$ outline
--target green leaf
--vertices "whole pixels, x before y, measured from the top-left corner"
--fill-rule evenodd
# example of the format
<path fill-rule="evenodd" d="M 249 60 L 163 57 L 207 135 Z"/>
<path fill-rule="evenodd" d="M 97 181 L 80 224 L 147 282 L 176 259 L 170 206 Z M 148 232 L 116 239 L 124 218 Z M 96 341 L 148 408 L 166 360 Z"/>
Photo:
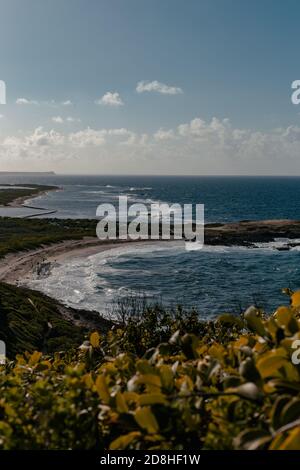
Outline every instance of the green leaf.
<path fill-rule="evenodd" d="M 248 357 L 240 364 L 239 371 L 240 375 L 246 379 L 247 381 L 254 382 L 256 383 L 261 382 L 261 377 L 255 365 L 255 363 L 252 357 Z"/>
<path fill-rule="evenodd" d="M 258 310 L 254 307 L 252 306 L 247 309 L 244 315 L 244 317 L 249 328 L 251 330 L 259 335 L 263 337 L 267 335 L 267 333 L 261 320 L 258 315 Z"/>
<path fill-rule="evenodd" d="M 227 313 L 222 315 L 217 318 L 217 321 L 225 325 L 231 326 L 235 325 L 239 327 L 243 327 L 243 323 L 240 318 L 231 314 L 227 314 Z"/>
<path fill-rule="evenodd" d="M 288 396 L 279 396 L 276 400 L 272 408 L 271 415 L 271 423 L 274 430 L 275 430 L 279 429 L 282 425 L 281 420 L 281 413 L 285 405 L 290 401 L 290 397 Z"/>
<path fill-rule="evenodd" d="M 299 418 L 300 416 L 300 399 L 296 398 L 294 398 L 286 404 L 285 405 L 282 410 L 280 418 L 281 423 L 281 427 Z"/>
<path fill-rule="evenodd" d="M 234 440 L 235 449 L 253 450 L 257 450 L 265 447 L 268 442 L 270 442 L 271 438 L 270 434 L 266 431 L 258 428 L 247 429 L 241 432 Z"/>

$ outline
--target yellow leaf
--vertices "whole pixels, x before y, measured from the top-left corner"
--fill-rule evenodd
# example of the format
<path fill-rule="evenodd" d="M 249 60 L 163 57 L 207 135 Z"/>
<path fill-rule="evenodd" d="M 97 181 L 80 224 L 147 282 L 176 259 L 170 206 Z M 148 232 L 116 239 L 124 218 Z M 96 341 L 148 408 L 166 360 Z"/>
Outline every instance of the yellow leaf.
<path fill-rule="evenodd" d="M 134 417 L 137 423 L 141 428 L 145 429 L 148 433 L 153 434 L 158 432 L 159 428 L 159 426 L 155 417 L 150 408 L 151 407 L 141 407 L 143 408 L 138 408 L 136 412 L 135 413 Z"/>
<path fill-rule="evenodd" d="M 194 388 L 194 384 L 192 380 L 189 376 L 185 375 L 183 376 L 182 376 L 176 380 L 176 385 L 180 390 L 183 393 L 188 393 L 192 392 Z"/>
<path fill-rule="evenodd" d="M 279 450 L 300 450 L 300 426 L 289 432 L 288 436 L 284 441 L 279 447 Z"/>
<path fill-rule="evenodd" d="M 167 389 L 172 388 L 174 380 L 173 372 L 170 366 L 165 364 L 164 364 L 159 367 L 160 375 L 162 383 L 162 386 Z"/>
<path fill-rule="evenodd" d="M 135 432 L 131 432 L 126 435 L 122 436 L 119 437 L 112 442 L 111 443 L 109 447 L 110 450 L 122 450 L 127 448 L 128 446 L 135 438 L 140 437 L 140 432 L 134 431 Z"/>
<path fill-rule="evenodd" d="M 234 348 L 239 350 L 242 346 L 244 346 L 248 345 L 248 338 L 245 336 L 240 336 L 237 340 L 233 342 L 233 346 Z"/>
<path fill-rule="evenodd" d="M 220 362 L 222 363 L 224 360 L 225 354 L 225 350 L 221 345 L 217 344 L 214 344 L 209 348 L 208 353 L 209 355 L 215 358 Z"/>
<path fill-rule="evenodd" d="M 116 395 L 116 403 L 117 411 L 120 413 L 124 413 L 128 412 L 128 407 L 124 397 L 122 393 L 118 392 Z"/>
<path fill-rule="evenodd" d="M 123 394 L 123 396 L 127 403 L 128 403 L 132 402 L 137 403 L 139 398 L 139 394 L 135 393 L 136 392 L 124 391 Z"/>
<path fill-rule="evenodd" d="M 110 399 L 110 395 L 108 387 L 106 383 L 105 377 L 103 375 L 99 375 L 97 378 L 95 383 L 96 389 L 101 399 L 104 403 L 109 403 Z"/>
<path fill-rule="evenodd" d="M 29 363 L 29 365 L 34 365 L 38 363 L 42 355 L 42 353 L 37 351 L 33 351 L 35 352 L 30 356 Z"/>
<path fill-rule="evenodd" d="M 291 301 L 292 307 L 300 307 L 300 291 L 297 291 L 293 293 L 291 297 Z"/>
<path fill-rule="evenodd" d="M 83 378 L 85 384 L 87 388 L 92 389 L 92 388 L 94 384 L 92 377 L 90 373 L 86 374 L 85 374 Z"/>
<path fill-rule="evenodd" d="M 291 310 L 288 307 L 284 306 L 280 306 L 276 311 L 274 315 L 276 319 L 280 321 L 280 320 L 284 320 L 288 315 L 288 318 L 291 314 Z"/>
<path fill-rule="evenodd" d="M 100 344 L 100 336 L 98 332 L 93 332 L 90 336 L 90 342 L 93 348 L 98 348 Z"/>
<path fill-rule="evenodd" d="M 163 394 L 159 393 L 147 393 L 149 394 L 145 394 L 141 395 L 139 401 L 140 405 L 147 405 L 162 404 L 166 404 L 167 402 L 166 398 Z"/>
<path fill-rule="evenodd" d="M 138 384 L 142 384 L 146 385 L 149 389 L 149 391 L 152 391 L 154 389 L 160 388 L 161 386 L 161 380 L 159 376 L 154 374 L 143 374 L 138 376 L 137 381 Z"/>
<path fill-rule="evenodd" d="M 286 356 L 286 352 L 281 348 L 273 351 L 270 351 L 257 360 L 256 366 L 260 373 L 263 378 L 270 377 L 281 377 L 282 375 L 279 369 L 282 367 L 287 365 L 288 361 Z"/>

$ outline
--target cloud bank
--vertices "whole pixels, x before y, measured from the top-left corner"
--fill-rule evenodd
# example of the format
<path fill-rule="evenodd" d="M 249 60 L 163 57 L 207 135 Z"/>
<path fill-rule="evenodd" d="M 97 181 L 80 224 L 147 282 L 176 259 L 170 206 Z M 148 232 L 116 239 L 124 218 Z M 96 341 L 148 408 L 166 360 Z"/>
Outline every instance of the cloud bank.
<path fill-rule="evenodd" d="M 136 132 L 126 128 L 103 128 L 99 129 L 87 128 L 74 132 L 61 132 L 38 127 L 31 133 L 6 137 L 0 140 L 0 158 L 3 167 L 17 165 L 22 168 L 44 169 L 46 165 L 57 171 L 63 171 L 93 173 L 115 173 L 186 174 L 269 174 L 271 168 L 273 174 L 300 174 L 300 127 L 294 126 L 273 129 L 265 132 L 233 127 L 228 119 L 212 118 L 209 122 L 198 117 L 171 129 L 159 129 L 152 134 Z"/>

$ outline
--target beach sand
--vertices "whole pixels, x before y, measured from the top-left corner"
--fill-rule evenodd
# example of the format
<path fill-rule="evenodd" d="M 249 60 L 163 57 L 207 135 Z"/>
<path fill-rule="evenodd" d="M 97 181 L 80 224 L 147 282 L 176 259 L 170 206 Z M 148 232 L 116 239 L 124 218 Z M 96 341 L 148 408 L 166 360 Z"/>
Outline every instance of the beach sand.
<path fill-rule="evenodd" d="M 128 240 L 120 241 L 101 241 L 95 237 L 86 237 L 80 240 L 68 240 L 32 250 L 19 252 L 6 255 L 0 262 L 0 281 L 16 285 L 20 284 L 24 285 L 26 282 L 31 280 L 42 266 L 46 266 L 50 270 L 52 264 L 58 263 L 62 264 L 71 258 L 86 257 L 108 250 L 115 249 L 126 246 L 134 247 L 140 245 L 158 244 L 156 240 L 152 241 L 150 240 L 132 241 Z M 168 241 L 159 243 L 170 243 Z"/>
<path fill-rule="evenodd" d="M 67 259 L 79 257 L 87 257 L 104 251 L 127 246 L 135 247 L 136 246 L 163 243 L 168 244 L 174 240 L 162 241 L 164 240 L 145 240 L 133 241 L 128 239 L 123 241 L 117 240 L 100 241 L 97 237 L 86 237 L 79 240 L 68 240 L 53 244 L 48 246 L 44 246 L 31 251 L 26 251 L 9 254 L 2 259 L 0 263 L 0 281 L 16 284 L 26 284 L 26 280 L 31 280 L 33 276 L 39 275 L 39 269 L 43 266 L 42 275 L 47 274 L 47 270 L 51 270 L 51 265 L 57 263 L 63 264 Z M 255 242 L 268 242 L 273 241 L 278 237 L 286 237 L 290 240 L 283 249 L 289 249 L 300 244 L 300 221 L 282 220 L 268 220 L 266 221 L 247 221 L 235 223 L 207 225 L 205 229 L 205 243 L 208 245 L 243 246 L 253 247 Z"/>

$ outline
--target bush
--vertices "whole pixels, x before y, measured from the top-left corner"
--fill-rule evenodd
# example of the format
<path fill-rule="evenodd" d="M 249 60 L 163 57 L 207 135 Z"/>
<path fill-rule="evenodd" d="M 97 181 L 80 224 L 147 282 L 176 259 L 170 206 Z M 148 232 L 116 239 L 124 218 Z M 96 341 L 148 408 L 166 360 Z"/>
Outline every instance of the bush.
<path fill-rule="evenodd" d="M 300 339 L 300 293 L 291 293 L 291 306 L 278 308 L 272 316 L 266 317 L 254 307 L 250 307 L 241 318 L 225 314 L 214 322 L 202 323 L 193 312 L 164 312 L 162 308 L 148 308 L 143 316 L 115 327 L 104 336 L 94 331 L 77 351 L 44 355 L 38 352 L 22 354 L 1 368 L 0 377 L 1 394 L 0 405 L 0 448 L 7 449 L 185 449 L 192 447 L 202 449 L 300 449 L 300 366 L 292 362 L 293 342 Z"/>

